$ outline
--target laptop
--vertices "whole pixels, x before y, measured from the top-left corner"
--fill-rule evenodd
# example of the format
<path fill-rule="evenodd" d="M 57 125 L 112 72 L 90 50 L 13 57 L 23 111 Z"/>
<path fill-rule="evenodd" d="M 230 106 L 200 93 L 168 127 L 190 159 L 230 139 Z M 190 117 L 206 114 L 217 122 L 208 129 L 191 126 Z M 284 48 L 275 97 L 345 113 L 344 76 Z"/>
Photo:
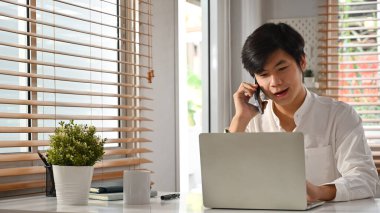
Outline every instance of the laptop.
<path fill-rule="evenodd" d="M 267 209 L 290 210 L 306 210 L 323 204 L 325 202 L 316 202 L 308 205 L 306 190 L 305 162 L 304 145 L 304 138 L 302 133 L 265 132 L 267 133 L 203 133 L 199 135 L 203 203 L 205 207 L 212 208 L 245 209 Z"/>

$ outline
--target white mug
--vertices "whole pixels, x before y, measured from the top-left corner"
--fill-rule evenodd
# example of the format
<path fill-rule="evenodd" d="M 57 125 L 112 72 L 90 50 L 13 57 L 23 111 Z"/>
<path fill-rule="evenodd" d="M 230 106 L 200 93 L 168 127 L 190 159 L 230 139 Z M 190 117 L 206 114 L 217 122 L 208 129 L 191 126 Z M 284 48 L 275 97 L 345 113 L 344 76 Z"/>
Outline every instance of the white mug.
<path fill-rule="evenodd" d="M 138 170 L 126 170 L 124 171 L 123 182 L 123 192 L 124 190 L 123 197 L 124 203 L 130 205 L 138 205 L 149 204 L 150 202 L 150 171 Z"/>

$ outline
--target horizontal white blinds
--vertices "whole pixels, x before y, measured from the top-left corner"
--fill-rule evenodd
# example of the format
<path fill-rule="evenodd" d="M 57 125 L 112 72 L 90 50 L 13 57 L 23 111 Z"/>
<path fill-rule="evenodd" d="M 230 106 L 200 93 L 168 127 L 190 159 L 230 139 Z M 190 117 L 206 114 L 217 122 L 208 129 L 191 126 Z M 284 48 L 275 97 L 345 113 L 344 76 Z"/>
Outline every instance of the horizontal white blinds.
<path fill-rule="evenodd" d="M 152 91 L 151 81 L 154 76 L 152 68 L 152 13 L 150 0 L 87 0 L 83 1 L 67 0 L 0 0 L 0 197 L 10 195 L 44 190 L 45 182 L 45 170 L 36 152 L 48 149 L 50 135 L 61 120 L 94 125 L 99 136 L 107 139 L 104 159 L 95 165 L 94 181 L 116 180 L 122 178 L 122 171 L 129 168 L 144 169 L 144 164 L 152 162 L 145 158 L 140 155 L 152 151 L 142 145 L 152 140 L 144 137 L 144 132 L 150 132 L 151 118 L 141 116 L 141 112 L 153 110 L 144 106 L 153 100 L 152 97 L 139 95 L 141 90 Z"/>
<path fill-rule="evenodd" d="M 380 78 L 379 74 L 380 54 L 379 48 L 380 44 L 379 22 L 380 2 L 378 1 L 361 0 L 349 1 L 326 0 L 324 4 L 320 6 L 319 39 L 320 43 L 319 66 L 320 64 L 319 79 L 320 89 L 324 95 L 329 96 L 348 103 L 354 107 L 362 119 L 365 132 L 368 142 L 372 148 L 377 167 L 380 168 L 380 155 L 377 148 L 380 143 L 380 87 L 379 82 Z"/>

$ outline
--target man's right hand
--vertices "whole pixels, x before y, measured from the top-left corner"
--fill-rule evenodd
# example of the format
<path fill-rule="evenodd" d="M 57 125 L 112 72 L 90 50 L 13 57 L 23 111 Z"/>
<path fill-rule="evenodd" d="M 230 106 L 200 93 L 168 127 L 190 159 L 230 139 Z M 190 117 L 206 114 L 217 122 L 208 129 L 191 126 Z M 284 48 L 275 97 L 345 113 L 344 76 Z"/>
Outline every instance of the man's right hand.
<path fill-rule="evenodd" d="M 248 83 L 244 82 L 242 83 L 241 83 L 237 91 L 235 92 L 233 96 L 235 108 L 235 114 L 231 122 L 229 129 L 230 132 L 244 132 L 246 127 L 251 119 L 259 113 L 257 107 L 249 103 L 249 98 L 253 98 L 253 94 L 255 93 L 258 88 L 257 84 Z M 263 102 L 263 108 L 264 110 L 267 103 L 268 102 Z"/>

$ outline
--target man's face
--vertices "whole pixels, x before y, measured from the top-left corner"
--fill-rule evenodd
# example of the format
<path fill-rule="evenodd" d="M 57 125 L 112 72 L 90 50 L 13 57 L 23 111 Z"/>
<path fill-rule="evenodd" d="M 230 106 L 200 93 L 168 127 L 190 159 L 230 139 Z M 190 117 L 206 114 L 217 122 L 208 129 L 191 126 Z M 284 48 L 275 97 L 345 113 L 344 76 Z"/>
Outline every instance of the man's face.
<path fill-rule="evenodd" d="M 298 97 L 304 94 L 304 88 L 302 82 L 302 70 L 304 70 L 306 66 L 305 60 L 303 57 L 299 67 L 296 62 L 293 57 L 292 57 L 284 51 L 280 49 L 272 53 L 264 66 L 264 70 L 260 74 L 256 74 L 256 78 L 258 83 L 265 94 L 268 98 L 273 100 L 277 105 L 284 106 L 290 106 L 293 104 L 298 104 L 299 99 L 303 100 L 304 97 Z"/>

